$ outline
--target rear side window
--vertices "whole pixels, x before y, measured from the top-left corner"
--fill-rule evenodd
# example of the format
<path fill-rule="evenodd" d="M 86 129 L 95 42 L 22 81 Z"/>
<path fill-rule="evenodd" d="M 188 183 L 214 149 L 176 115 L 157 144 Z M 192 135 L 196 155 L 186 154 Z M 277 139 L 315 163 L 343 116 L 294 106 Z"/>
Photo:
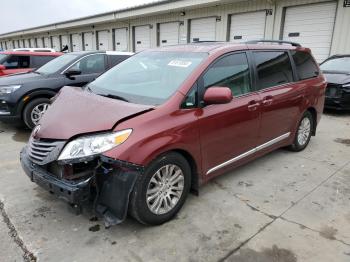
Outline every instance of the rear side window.
<path fill-rule="evenodd" d="M 291 53 L 296 67 L 298 78 L 299 80 L 303 80 L 311 78 L 316 77 L 319 75 L 319 71 L 316 63 L 310 54 L 306 52 L 300 51 L 292 51 Z"/>
<path fill-rule="evenodd" d="M 11 69 L 26 68 L 30 68 L 30 57 L 28 56 L 23 56 L 11 55 L 7 60 L 3 62 L 3 64 L 6 68 L 7 69 Z"/>
<path fill-rule="evenodd" d="M 90 55 L 83 58 L 79 61 L 73 66 L 69 69 L 76 70 L 80 70 L 81 74 L 85 74 L 102 73 L 106 70 L 105 67 L 105 55 L 101 54 L 96 54 L 94 55 Z"/>
<path fill-rule="evenodd" d="M 254 52 L 254 54 L 257 70 L 259 82 L 259 89 L 263 89 L 288 83 L 293 81 L 293 73 L 291 63 L 287 52 L 281 51 L 260 51 L 258 52 Z"/>
<path fill-rule="evenodd" d="M 110 62 L 109 61 L 110 67 L 112 67 L 120 63 L 130 57 L 126 55 L 109 55 L 108 58 Z"/>
<path fill-rule="evenodd" d="M 31 56 L 31 67 L 34 68 L 38 68 L 42 66 L 48 62 L 52 60 L 57 57 L 51 56 Z"/>
<path fill-rule="evenodd" d="M 250 92 L 250 75 L 248 62 L 247 57 L 245 53 L 238 53 L 225 56 L 214 63 L 207 71 L 203 76 L 203 80 L 204 88 L 206 89 L 213 86 L 220 87 L 227 87 L 231 89 L 233 95 L 236 96 L 242 95 Z"/>

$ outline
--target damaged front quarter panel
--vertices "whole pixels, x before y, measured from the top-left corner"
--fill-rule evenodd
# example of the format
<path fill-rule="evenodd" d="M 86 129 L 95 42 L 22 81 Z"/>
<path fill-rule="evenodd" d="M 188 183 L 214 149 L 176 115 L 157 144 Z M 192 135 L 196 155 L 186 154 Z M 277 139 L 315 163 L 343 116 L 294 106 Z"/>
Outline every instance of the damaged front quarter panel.
<path fill-rule="evenodd" d="M 107 227 L 118 224 L 124 221 L 127 215 L 129 200 L 129 198 L 137 179 L 139 175 L 142 175 L 144 168 L 141 166 L 103 156 L 100 157 L 101 164 L 97 170 L 95 177 L 96 181 L 96 187 L 97 191 L 95 204 L 94 205 L 96 212 L 104 217 L 105 226 Z"/>

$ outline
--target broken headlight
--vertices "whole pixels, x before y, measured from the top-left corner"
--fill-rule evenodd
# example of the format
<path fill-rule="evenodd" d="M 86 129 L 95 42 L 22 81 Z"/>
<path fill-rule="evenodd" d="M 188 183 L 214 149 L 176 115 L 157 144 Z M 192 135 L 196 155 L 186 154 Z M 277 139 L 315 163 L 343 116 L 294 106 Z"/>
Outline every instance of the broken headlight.
<path fill-rule="evenodd" d="M 102 153 L 111 149 L 125 142 L 132 132 L 132 129 L 127 129 L 121 131 L 96 135 L 80 137 L 70 142 L 65 146 L 58 159 L 59 160 L 66 160 L 86 157 L 96 155 Z"/>

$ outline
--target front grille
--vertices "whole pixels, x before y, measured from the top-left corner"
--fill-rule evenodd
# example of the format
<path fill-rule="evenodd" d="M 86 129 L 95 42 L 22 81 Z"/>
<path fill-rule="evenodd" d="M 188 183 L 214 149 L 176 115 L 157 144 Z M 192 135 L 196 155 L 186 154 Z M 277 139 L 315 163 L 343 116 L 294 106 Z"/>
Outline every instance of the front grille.
<path fill-rule="evenodd" d="M 341 87 L 340 85 L 332 84 L 328 84 L 327 86 L 325 95 L 328 97 L 334 98 L 341 97 L 342 91 L 341 92 Z"/>
<path fill-rule="evenodd" d="M 65 143 L 65 141 L 46 141 L 30 138 L 28 146 L 28 152 L 29 156 L 33 162 L 38 164 L 40 165 L 44 165 L 57 159 Z"/>

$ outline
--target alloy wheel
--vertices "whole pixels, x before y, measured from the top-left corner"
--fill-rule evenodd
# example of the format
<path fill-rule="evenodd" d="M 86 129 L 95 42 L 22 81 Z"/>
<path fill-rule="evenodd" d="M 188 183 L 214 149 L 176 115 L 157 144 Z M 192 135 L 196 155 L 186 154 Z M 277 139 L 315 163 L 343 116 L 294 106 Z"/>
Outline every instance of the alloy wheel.
<path fill-rule="evenodd" d="M 50 105 L 46 103 L 43 103 L 36 105 L 33 109 L 31 113 L 31 121 L 36 125 L 38 124 L 43 115 L 47 110 L 49 106 Z"/>

